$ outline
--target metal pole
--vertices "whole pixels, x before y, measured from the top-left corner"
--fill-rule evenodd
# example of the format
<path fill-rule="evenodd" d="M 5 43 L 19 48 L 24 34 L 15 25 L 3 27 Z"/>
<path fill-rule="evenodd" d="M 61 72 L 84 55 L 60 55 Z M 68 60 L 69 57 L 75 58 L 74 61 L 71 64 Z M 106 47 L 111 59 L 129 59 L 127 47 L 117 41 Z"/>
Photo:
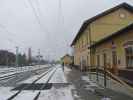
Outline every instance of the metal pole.
<path fill-rule="evenodd" d="M 18 60 L 19 62 L 18 53 L 19 47 L 16 47 L 16 67 L 18 67 Z"/>
<path fill-rule="evenodd" d="M 97 55 L 97 60 L 96 73 L 96 80 L 98 83 L 99 79 L 98 75 L 99 75 L 98 71 L 99 69 L 98 68 L 100 64 L 99 63 L 99 55 Z"/>
<path fill-rule="evenodd" d="M 98 72 L 98 66 L 96 66 L 96 81 L 98 82 L 99 81 Z"/>
<path fill-rule="evenodd" d="M 104 67 L 104 86 L 106 89 L 107 84 L 106 80 L 107 82 L 107 78 L 106 75 L 107 77 L 106 73 L 107 75 L 106 71 L 106 67 Z"/>
<path fill-rule="evenodd" d="M 39 61 L 38 62 L 40 68 L 40 48 L 38 51 L 38 59 Z"/>
<path fill-rule="evenodd" d="M 91 54 L 92 56 L 91 47 L 90 50 L 90 60 L 89 73 L 89 77 L 91 80 L 91 71 L 92 62 L 92 58 Z M 92 43 L 91 36 L 91 27 L 89 25 L 89 46 L 91 46 L 91 41 Z"/>

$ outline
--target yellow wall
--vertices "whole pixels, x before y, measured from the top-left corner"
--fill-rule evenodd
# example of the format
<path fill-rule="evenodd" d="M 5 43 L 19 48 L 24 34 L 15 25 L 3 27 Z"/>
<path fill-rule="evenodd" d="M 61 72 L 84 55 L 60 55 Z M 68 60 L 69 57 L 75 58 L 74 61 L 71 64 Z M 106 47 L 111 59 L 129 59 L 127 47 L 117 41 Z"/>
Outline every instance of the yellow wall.
<path fill-rule="evenodd" d="M 101 39 L 117 31 L 133 22 L 133 13 L 129 12 L 126 10 L 121 8 L 121 9 L 118 10 L 112 13 L 110 13 L 110 14 L 100 18 L 101 19 L 99 19 L 95 21 L 91 24 L 91 31 L 92 41 L 96 41 Z M 120 15 L 121 14 L 125 14 L 125 18 L 121 18 Z"/>
<path fill-rule="evenodd" d="M 117 54 L 117 63 L 119 59 L 120 63 L 119 65 L 118 63 L 118 68 L 119 68 L 121 69 L 126 67 L 125 52 L 124 44 L 129 41 L 133 41 L 133 30 L 131 31 L 130 31 L 125 34 L 121 35 L 118 37 L 116 37 L 104 43 L 103 43 L 100 45 L 96 47 L 95 60 L 95 65 L 97 65 L 97 62 L 96 55 L 100 55 L 100 66 L 103 66 L 103 60 L 102 56 L 104 52 L 105 53 L 107 54 L 107 63 L 110 63 L 112 67 L 112 51 L 115 50 Z M 112 40 L 116 46 L 116 48 L 114 49 L 112 49 Z"/>

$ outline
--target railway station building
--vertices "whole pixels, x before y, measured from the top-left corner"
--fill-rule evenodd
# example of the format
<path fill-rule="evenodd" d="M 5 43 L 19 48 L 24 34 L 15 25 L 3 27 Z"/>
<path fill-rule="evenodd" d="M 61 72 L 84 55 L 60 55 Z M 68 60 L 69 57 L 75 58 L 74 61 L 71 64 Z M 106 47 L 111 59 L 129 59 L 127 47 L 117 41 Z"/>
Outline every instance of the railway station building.
<path fill-rule="evenodd" d="M 106 38 L 112 35 L 122 29 L 123 29 L 133 23 L 133 6 L 130 5 L 126 3 L 121 3 L 123 4 L 120 4 L 99 14 L 85 21 L 81 27 L 73 41 L 72 40 L 71 46 L 74 50 L 74 65 L 80 69 L 82 70 L 86 70 L 91 67 L 95 67 L 96 63 L 95 56 L 95 50 L 88 48 L 90 47 L 94 44 L 98 42 L 99 41 L 101 41 Z M 125 59 L 117 59 L 117 62 L 124 66 L 124 62 L 125 63 L 123 60 Z M 122 49 L 121 46 L 118 46 L 119 49 Z M 119 43 L 119 41 L 123 41 L 121 39 L 117 42 Z M 124 50 L 123 52 L 123 57 L 124 55 Z M 113 45 L 113 42 L 112 43 Z"/>

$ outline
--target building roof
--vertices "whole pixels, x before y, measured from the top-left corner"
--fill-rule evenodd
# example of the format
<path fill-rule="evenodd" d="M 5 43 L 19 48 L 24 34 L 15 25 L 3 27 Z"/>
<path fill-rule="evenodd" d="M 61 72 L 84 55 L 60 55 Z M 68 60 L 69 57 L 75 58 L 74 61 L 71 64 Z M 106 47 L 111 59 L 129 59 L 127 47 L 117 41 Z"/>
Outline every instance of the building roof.
<path fill-rule="evenodd" d="M 131 12 L 133 12 L 133 6 L 130 5 L 126 3 L 121 3 L 123 4 L 120 4 L 116 6 L 101 13 L 85 21 L 82 25 L 79 31 L 74 39 L 71 44 L 71 46 L 73 46 L 77 40 L 87 27 L 89 24 L 98 19 L 108 14 L 117 10 L 121 8 L 124 8 Z"/>
<path fill-rule="evenodd" d="M 103 39 L 96 42 L 89 47 L 90 48 L 96 47 L 97 46 L 113 38 L 121 35 L 131 30 L 133 30 L 133 23 L 129 25 L 116 32 L 111 34 L 110 36 L 103 38 Z"/>

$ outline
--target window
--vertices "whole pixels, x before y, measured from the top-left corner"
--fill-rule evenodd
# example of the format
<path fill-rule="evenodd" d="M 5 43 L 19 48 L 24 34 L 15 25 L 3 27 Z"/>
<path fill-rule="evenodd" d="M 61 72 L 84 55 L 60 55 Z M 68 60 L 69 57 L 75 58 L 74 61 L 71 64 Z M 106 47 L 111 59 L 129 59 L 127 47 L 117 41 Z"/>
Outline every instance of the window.
<path fill-rule="evenodd" d="M 127 47 L 126 49 L 125 47 L 126 60 L 127 67 L 133 67 L 133 47 Z"/>
<path fill-rule="evenodd" d="M 106 63 L 107 57 L 106 53 L 104 53 L 103 56 L 103 66 L 106 67 L 107 61 Z"/>
<path fill-rule="evenodd" d="M 97 65 L 99 68 L 100 64 L 100 55 L 97 55 Z"/>
<path fill-rule="evenodd" d="M 117 65 L 117 56 L 116 51 L 112 51 L 112 61 L 113 67 L 116 67 Z"/>

